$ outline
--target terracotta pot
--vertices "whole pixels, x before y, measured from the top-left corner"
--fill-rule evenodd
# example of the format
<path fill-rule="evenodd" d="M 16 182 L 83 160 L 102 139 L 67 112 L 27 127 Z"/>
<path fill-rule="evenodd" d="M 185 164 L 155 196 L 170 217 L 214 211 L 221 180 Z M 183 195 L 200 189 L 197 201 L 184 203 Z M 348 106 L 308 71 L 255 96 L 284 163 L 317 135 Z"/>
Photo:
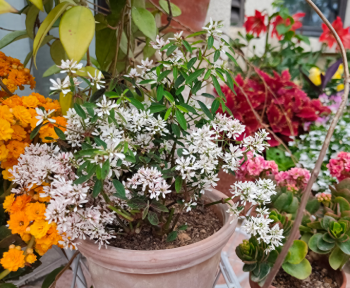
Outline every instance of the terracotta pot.
<path fill-rule="evenodd" d="M 333 270 L 333 271 L 335 278 L 336 281 L 340 288 L 346 288 L 347 281 L 346 274 L 342 271 L 337 270 Z M 250 287 L 253 288 L 262 288 L 255 282 L 251 281 L 250 277 L 249 279 Z M 332 270 L 329 265 L 323 265 L 326 267 L 331 270 Z M 320 263 L 324 263 L 326 260 L 328 264 L 328 259 L 324 259 L 325 261 Z M 276 287 L 271 285 L 270 288 L 276 288 Z"/>
<path fill-rule="evenodd" d="M 218 172 L 218 178 L 220 179 L 217 184 L 216 189 L 220 191 L 229 197 L 232 197 L 232 193 L 229 191 L 234 183 L 234 182 L 238 181 L 234 175 L 230 174 L 227 173 L 222 170 Z"/>
<path fill-rule="evenodd" d="M 172 249 L 165 250 L 147 251 L 127 250 L 108 246 L 107 249 L 103 248 L 99 250 L 97 245 L 92 241 L 88 240 L 82 241 L 79 247 L 80 251 L 87 259 L 95 288 L 180 288 L 191 287 L 212 288 L 220 260 L 220 255 L 223 248 L 234 232 L 237 224 L 237 219 L 229 215 L 226 211 L 228 208 L 228 204 L 221 204 L 212 206 L 215 212 L 223 223 L 223 227 L 213 235 L 204 240 L 190 245 Z M 204 199 L 211 202 L 226 197 L 221 192 L 214 190 L 205 192 Z M 234 220 L 232 224 L 229 223 Z"/>
<path fill-rule="evenodd" d="M 189 34 L 193 32 L 187 31 L 186 27 L 193 31 L 201 31 L 203 26 L 205 26 L 205 21 L 207 13 L 209 6 L 210 0 L 197 0 L 193 1 L 175 0 L 170 1 L 181 9 L 182 13 L 180 16 L 176 17 L 176 20 L 180 22 L 181 24 L 172 20 L 169 28 L 166 29 L 165 32 L 177 32 L 183 30 L 185 34 Z M 168 23 L 167 19 L 167 15 L 162 15 L 162 24 L 164 25 Z M 158 2 L 158 0 L 154 2 Z"/>

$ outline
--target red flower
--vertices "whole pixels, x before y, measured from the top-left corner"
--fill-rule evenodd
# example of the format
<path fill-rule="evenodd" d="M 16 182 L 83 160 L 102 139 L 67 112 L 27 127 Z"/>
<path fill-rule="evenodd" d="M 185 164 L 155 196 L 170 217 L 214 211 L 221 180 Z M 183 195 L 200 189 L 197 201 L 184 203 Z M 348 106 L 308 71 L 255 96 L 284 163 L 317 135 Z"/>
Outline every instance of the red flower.
<path fill-rule="evenodd" d="M 281 40 L 283 36 L 278 33 L 277 28 L 278 25 L 283 24 L 286 26 L 290 26 L 291 24 L 291 22 L 289 18 L 285 19 L 283 19 L 279 14 L 272 23 L 273 27 L 272 34 L 273 37 L 274 35 L 279 39 L 277 40 Z M 293 15 L 292 18 L 294 19 L 294 23 L 290 29 L 290 31 L 296 31 L 296 30 L 301 28 L 302 27 L 302 23 L 299 18 L 303 18 L 306 14 L 301 12 Z"/>
<path fill-rule="evenodd" d="M 329 114 L 330 110 L 326 107 L 318 100 L 311 100 L 302 89 L 292 81 L 287 69 L 280 74 L 276 73 L 272 76 L 257 69 L 255 70 L 260 76 L 253 79 L 244 80 L 240 74 L 235 79 L 238 85 L 242 87 L 244 93 L 237 87 L 235 87 L 236 95 L 226 86 L 222 87 L 222 90 L 225 95 L 227 100 L 226 105 L 232 112 L 235 118 L 239 119 L 246 127 L 244 134 L 250 135 L 257 131 L 262 126 L 251 109 L 247 100 L 246 95 L 248 97 L 252 105 L 261 118 L 264 124 L 267 124 L 274 133 L 280 138 L 285 141 L 289 141 L 292 135 L 297 136 L 303 129 L 304 123 L 314 121 L 323 114 Z M 272 146 L 276 146 L 280 143 L 272 137 L 269 143 Z M 261 77 L 270 89 L 266 91 L 265 86 L 261 79 Z M 222 113 L 221 106 L 217 112 Z"/>
<path fill-rule="evenodd" d="M 345 48 L 350 48 L 350 38 L 349 27 L 345 28 L 343 28 L 343 24 L 341 18 L 338 16 L 334 22 L 332 24 L 333 27 L 339 36 Z M 323 32 L 320 37 L 319 39 L 322 43 L 323 42 L 327 43 L 329 48 L 333 47 L 333 46 L 336 42 L 336 40 L 332 33 L 329 29 L 326 24 L 323 23 L 322 26 Z M 337 46 L 336 50 L 339 50 L 339 47 Z"/>
<path fill-rule="evenodd" d="M 251 33 L 253 34 L 255 33 L 259 38 L 260 33 L 262 32 L 266 32 L 267 28 L 267 27 L 265 24 L 265 22 L 266 14 L 262 14 L 260 11 L 256 10 L 255 11 L 255 16 L 249 16 L 244 24 L 244 26 L 246 29 L 247 33 L 253 32 Z"/>

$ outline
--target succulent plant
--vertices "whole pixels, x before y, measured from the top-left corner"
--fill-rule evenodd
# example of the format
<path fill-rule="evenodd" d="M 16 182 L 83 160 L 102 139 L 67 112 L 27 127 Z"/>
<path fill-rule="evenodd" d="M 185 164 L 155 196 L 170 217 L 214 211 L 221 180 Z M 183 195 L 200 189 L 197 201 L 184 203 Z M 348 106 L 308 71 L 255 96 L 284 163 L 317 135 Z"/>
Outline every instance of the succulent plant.
<path fill-rule="evenodd" d="M 333 186 L 329 186 L 333 196 L 338 197 L 342 197 L 346 199 L 346 200 L 350 202 L 350 178 L 346 178 Z"/>

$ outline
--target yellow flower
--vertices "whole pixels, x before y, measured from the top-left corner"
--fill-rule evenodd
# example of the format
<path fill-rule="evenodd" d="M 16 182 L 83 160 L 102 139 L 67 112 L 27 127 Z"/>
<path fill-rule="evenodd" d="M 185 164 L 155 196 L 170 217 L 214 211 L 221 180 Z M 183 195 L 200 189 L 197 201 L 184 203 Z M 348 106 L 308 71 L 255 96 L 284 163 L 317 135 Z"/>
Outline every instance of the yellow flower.
<path fill-rule="evenodd" d="M 341 79 L 344 72 L 344 68 L 343 64 L 340 64 L 338 69 L 332 78 L 333 79 Z"/>
<path fill-rule="evenodd" d="M 0 108 L 0 118 L 5 120 L 11 123 L 13 122 L 13 115 L 10 111 L 10 108 L 6 105 L 1 105 Z"/>
<path fill-rule="evenodd" d="M 25 212 L 27 216 L 30 221 L 44 220 L 45 218 L 46 207 L 45 204 L 41 204 L 41 203 L 36 202 L 34 203 L 30 203 L 26 206 L 25 211 Z"/>
<path fill-rule="evenodd" d="M 14 131 L 11 127 L 10 123 L 7 121 L 3 119 L 0 119 L 0 140 L 7 140 L 11 139 L 12 134 Z"/>
<path fill-rule="evenodd" d="M 321 78 L 321 74 L 323 74 L 319 68 L 315 67 L 314 67 L 310 69 L 309 74 L 309 79 L 317 86 L 321 85 L 322 81 Z"/>
<path fill-rule="evenodd" d="M 24 210 L 27 205 L 31 200 L 32 198 L 29 196 L 25 194 L 18 196 L 17 197 L 12 206 L 10 210 L 11 213 L 15 213 L 20 211 L 24 211 Z"/>
<path fill-rule="evenodd" d="M 7 159 L 8 153 L 9 152 L 5 145 L 0 145 L 0 161 L 2 161 L 6 159 Z"/>
<path fill-rule="evenodd" d="M 30 232 L 35 238 L 39 239 L 45 236 L 49 230 L 51 225 L 46 221 L 44 220 L 36 220 L 33 225 L 30 226 Z"/>
<path fill-rule="evenodd" d="M 24 106 L 30 108 L 36 108 L 39 104 L 40 102 L 37 97 L 33 96 L 26 96 L 28 97 L 23 97 L 23 100 L 22 101 Z"/>
<path fill-rule="evenodd" d="M 16 158 L 16 159 L 20 157 L 20 155 L 24 153 L 26 147 L 29 146 L 28 143 L 21 142 L 16 140 L 11 140 L 6 146 L 11 156 L 11 158 Z"/>
<path fill-rule="evenodd" d="M 23 234 L 21 237 L 24 242 L 29 242 L 30 241 L 32 236 L 30 234 L 26 233 L 27 234 Z"/>
<path fill-rule="evenodd" d="M 14 181 L 14 178 L 12 174 L 7 170 L 4 170 L 2 171 L 3 179 L 12 181 L 13 179 Z"/>
<path fill-rule="evenodd" d="M 25 261 L 30 264 L 32 264 L 37 260 L 37 256 L 34 254 L 29 254 L 25 257 Z"/>
<path fill-rule="evenodd" d="M 3 204 L 3 208 L 4 208 L 6 212 L 9 212 L 11 207 L 15 200 L 15 195 L 13 194 L 9 194 L 11 195 L 6 196 L 5 200 Z"/>
<path fill-rule="evenodd" d="M 22 250 L 12 249 L 8 250 L 10 251 L 4 253 L 3 256 L 3 257 L 0 261 L 0 262 L 4 269 L 6 269 L 13 272 L 17 271 L 19 268 L 23 268 L 25 264 L 25 258 L 24 254 Z"/>
<path fill-rule="evenodd" d="M 12 234 L 17 234 L 23 235 L 26 231 L 27 228 L 29 224 L 29 221 L 27 217 L 24 212 L 25 211 L 20 211 L 9 215 L 11 216 L 10 217 L 10 219 L 7 223 L 9 224 L 9 228 L 12 232 Z"/>
<path fill-rule="evenodd" d="M 30 123 L 32 118 L 30 113 L 29 112 L 25 107 L 21 106 L 17 106 L 13 108 L 13 113 L 17 120 L 18 119 L 21 123 L 21 125 L 25 127 Z"/>

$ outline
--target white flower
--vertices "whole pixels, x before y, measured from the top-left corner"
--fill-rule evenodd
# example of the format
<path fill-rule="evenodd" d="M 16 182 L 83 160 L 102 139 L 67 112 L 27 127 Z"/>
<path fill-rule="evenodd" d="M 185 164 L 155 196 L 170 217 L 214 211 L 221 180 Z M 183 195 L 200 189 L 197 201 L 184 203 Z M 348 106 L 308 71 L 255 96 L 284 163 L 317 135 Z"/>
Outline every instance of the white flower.
<path fill-rule="evenodd" d="M 224 26 L 218 23 L 220 22 L 213 21 L 211 17 L 210 19 L 209 26 L 207 27 L 202 27 L 202 29 L 207 30 L 209 35 L 214 37 L 214 38 L 218 40 L 218 37 L 221 36 L 222 32 L 221 30 L 218 30 L 218 28 L 222 28 Z"/>
<path fill-rule="evenodd" d="M 170 43 L 170 41 L 168 40 L 165 41 L 165 40 L 158 35 L 157 34 L 156 41 L 156 42 L 151 41 L 150 43 L 154 49 L 159 50 L 165 46 L 166 45 Z"/>
<path fill-rule="evenodd" d="M 101 71 L 96 70 L 95 69 L 95 73 L 93 77 L 88 71 L 87 73 L 91 80 L 93 80 L 94 84 L 95 84 L 97 89 L 100 90 L 100 89 L 105 87 L 104 85 L 105 81 L 101 80 L 103 77 L 103 75 Z M 98 71 L 98 73 L 96 72 Z"/>
<path fill-rule="evenodd" d="M 141 75 L 137 72 L 136 68 L 132 68 L 129 73 L 129 74 L 123 76 L 135 79 L 139 78 Z"/>
<path fill-rule="evenodd" d="M 146 60 L 141 60 L 142 65 L 137 65 L 137 67 L 142 69 L 146 71 L 150 71 L 152 67 L 153 61 L 154 60 L 150 60 L 150 62 L 148 57 Z"/>
<path fill-rule="evenodd" d="M 169 40 L 181 41 L 182 39 L 182 37 L 183 31 L 179 32 L 174 34 L 174 38 L 169 38 Z"/>
<path fill-rule="evenodd" d="M 56 110 L 54 110 L 54 109 L 47 112 L 38 108 L 36 108 L 36 112 L 38 115 L 34 118 L 38 119 L 38 123 L 37 121 L 36 126 L 37 126 L 44 122 L 43 121 L 47 120 L 52 123 L 54 123 L 57 121 L 55 120 L 47 117 Z"/>
<path fill-rule="evenodd" d="M 66 76 L 64 80 L 62 82 L 60 78 L 57 78 L 57 80 L 50 79 L 50 82 L 52 83 L 52 87 L 51 85 L 50 90 L 60 90 L 65 95 L 70 92 L 70 81 L 69 76 Z"/>
<path fill-rule="evenodd" d="M 71 60 L 65 60 L 67 61 L 61 60 L 61 66 L 57 65 L 57 67 L 62 69 L 61 73 L 73 73 L 75 74 L 77 70 L 80 70 L 83 66 L 83 64 L 81 63 L 77 63 L 77 61 Z"/>
<path fill-rule="evenodd" d="M 101 102 L 96 104 L 99 108 L 97 109 L 96 110 L 98 116 L 109 115 L 111 110 L 114 108 L 118 107 L 118 105 L 114 103 L 110 100 L 107 101 L 105 94 Z"/>

